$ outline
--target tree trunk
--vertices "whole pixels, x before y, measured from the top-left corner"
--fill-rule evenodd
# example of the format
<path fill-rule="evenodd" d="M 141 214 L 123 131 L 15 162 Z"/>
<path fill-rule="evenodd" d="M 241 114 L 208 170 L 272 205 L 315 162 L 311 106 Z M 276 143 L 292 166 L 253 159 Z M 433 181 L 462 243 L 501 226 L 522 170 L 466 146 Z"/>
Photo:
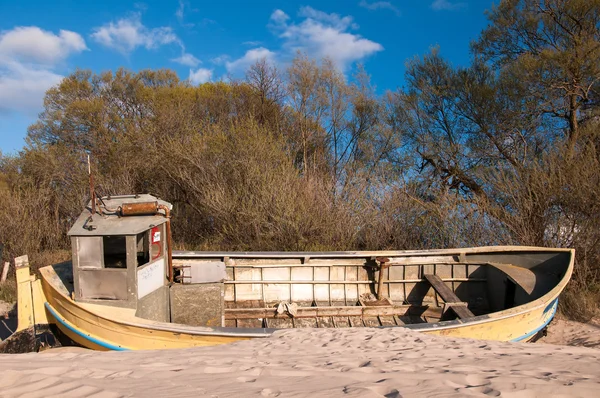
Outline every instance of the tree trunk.
<path fill-rule="evenodd" d="M 575 94 L 571 94 L 569 98 L 569 113 L 568 117 L 569 121 L 569 130 L 567 146 L 567 159 L 571 160 L 573 156 L 576 144 L 578 140 L 579 130 L 577 115 L 577 97 Z"/>

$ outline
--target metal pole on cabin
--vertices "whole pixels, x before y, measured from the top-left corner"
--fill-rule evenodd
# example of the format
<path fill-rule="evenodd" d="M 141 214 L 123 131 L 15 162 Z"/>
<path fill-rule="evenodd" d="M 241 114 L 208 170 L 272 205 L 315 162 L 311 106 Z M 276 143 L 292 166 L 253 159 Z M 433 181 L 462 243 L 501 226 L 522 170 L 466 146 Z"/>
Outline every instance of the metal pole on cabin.
<path fill-rule="evenodd" d="M 90 193 L 92 204 L 91 209 L 91 213 L 92 215 L 96 213 L 96 202 L 94 184 L 93 173 L 92 175 L 91 168 L 90 156 L 88 153 L 87 157 L 88 165 L 88 171 L 90 183 Z"/>

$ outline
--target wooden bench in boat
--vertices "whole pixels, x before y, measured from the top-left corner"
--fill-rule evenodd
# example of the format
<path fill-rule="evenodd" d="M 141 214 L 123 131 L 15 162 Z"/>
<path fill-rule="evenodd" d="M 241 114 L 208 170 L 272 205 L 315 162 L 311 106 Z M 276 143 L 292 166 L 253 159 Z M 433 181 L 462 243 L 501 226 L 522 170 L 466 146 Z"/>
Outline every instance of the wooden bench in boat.
<path fill-rule="evenodd" d="M 442 280 L 438 275 L 429 274 L 425 274 L 424 277 L 431 285 L 436 292 L 442 299 L 445 303 L 445 308 L 444 313 L 448 309 L 452 310 L 460 319 L 473 317 L 475 316 L 468 308 L 466 303 L 459 299 L 456 295 Z"/>

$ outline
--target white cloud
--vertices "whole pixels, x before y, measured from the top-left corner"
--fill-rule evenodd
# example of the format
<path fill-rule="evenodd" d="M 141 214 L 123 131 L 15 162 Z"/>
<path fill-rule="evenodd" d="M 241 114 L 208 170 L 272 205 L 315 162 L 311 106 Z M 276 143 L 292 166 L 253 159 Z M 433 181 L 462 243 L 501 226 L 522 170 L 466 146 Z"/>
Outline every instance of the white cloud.
<path fill-rule="evenodd" d="M 337 13 L 328 14 L 322 11 L 314 9 L 309 6 L 301 7 L 298 13 L 299 16 L 315 20 L 325 24 L 330 25 L 340 30 L 346 30 L 347 28 L 358 29 L 358 25 L 353 22 L 353 18 L 350 16 L 340 17 Z"/>
<path fill-rule="evenodd" d="M 274 22 L 278 24 L 284 24 L 290 18 L 286 13 L 279 9 L 276 9 L 271 15 L 270 19 Z"/>
<path fill-rule="evenodd" d="M 34 115 L 41 110 L 43 103 L 43 98 L 46 91 L 53 86 L 58 84 L 64 77 L 47 69 L 40 69 L 22 65 L 18 63 L 0 66 L 0 113 L 23 112 L 27 114 Z"/>
<path fill-rule="evenodd" d="M 179 5 L 175 13 L 175 15 L 180 25 L 187 28 L 192 28 L 196 25 L 193 23 L 186 23 L 185 21 L 186 11 L 190 12 L 197 12 L 198 10 L 190 7 L 189 1 L 185 1 L 179 0 Z"/>
<path fill-rule="evenodd" d="M 62 30 L 57 35 L 34 26 L 28 27 L 17 27 L 9 31 L 0 32 L 0 58 L 16 60 L 23 62 L 33 62 L 48 65 L 54 64 L 62 60 L 72 53 L 80 52 L 87 49 L 84 39 L 78 34 L 72 31 Z"/>
<path fill-rule="evenodd" d="M 166 26 L 150 29 L 144 26 L 141 22 L 140 13 L 135 13 L 131 17 L 119 19 L 117 22 L 110 22 L 100 27 L 95 28 L 91 36 L 97 42 L 106 47 L 114 49 L 124 54 L 128 54 L 138 47 L 144 47 L 148 49 L 156 48 L 162 45 L 170 44 L 174 43 L 182 46 L 181 42 L 171 28 Z"/>
<path fill-rule="evenodd" d="M 436 0 L 431 4 L 431 8 L 436 11 L 451 10 L 455 10 L 467 7 L 465 3 L 453 3 L 448 0 Z"/>
<path fill-rule="evenodd" d="M 69 55 L 87 50 L 84 39 L 77 33 L 64 30 L 60 30 L 58 35 L 34 26 L 29 27 L 17 27 L 11 30 L 0 33 L 0 113 L 21 112 L 33 115 L 41 110 L 43 103 L 43 97 L 47 89 L 59 83 L 63 77 L 55 71 L 58 65 L 66 59 Z"/>
<path fill-rule="evenodd" d="M 236 60 L 230 62 L 226 62 L 225 65 L 228 72 L 232 73 L 243 72 L 247 70 L 250 66 L 260 60 L 265 59 L 269 61 L 273 61 L 275 57 L 275 53 L 263 47 L 258 47 L 260 48 L 251 49 L 246 52 L 244 56 Z"/>
<path fill-rule="evenodd" d="M 183 22 L 184 14 L 184 10 L 185 6 L 183 1 L 180 0 L 179 2 L 179 6 L 176 11 L 175 14 L 176 17 L 181 24 Z"/>
<path fill-rule="evenodd" d="M 118 51 L 126 55 L 139 47 L 143 47 L 147 49 L 154 49 L 164 45 L 173 44 L 179 46 L 181 50 L 181 55 L 176 58 L 172 58 L 171 61 L 194 68 L 202 62 L 192 54 L 186 52 L 184 44 L 174 32 L 171 27 L 165 26 L 154 28 L 149 28 L 143 25 L 141 21 L 140 13 L 136 13 L 127 18 L 122 18 L 114 22 L 110 22 L 100 27 L 95 28 L 91 36 L 96 41 L 104 46 Z M 184 16 L 184 10 L 188 5 L 180 0 L 179 7 L 175 14 L 181 23 Z"/>
<path fill-rule="evenodd" d="M 220 55 L 211 59 L 210 61 L 214 64 L 218 65 L 222 65 L 226 63 L 230 58 L 230 56 L 226 54 L 221 54 L 223 55 Z"/>
<path fill-rule="evenodd" d="M 213 74 L 213 70 L 202 68 L 198 68 L 198 69 L 194 71 L 194 70 L 190 69 L 189 80 L 192 84 L 196 85 L 201 84 L 207 82 L 211 80 Z"/>
<path fill-rule="evenodd" d="M 177 58 L 171 59 L 171 61 L 187 66 L 194 67 L 195 67 L 202 62 L 201 61 L 191 54 L 183 52 L 181 56 Z"/>
<path fill-rule="evenodd" d="M 341 17 L 337 14 L 328 14 L 309 7 L 304 7 L 300 9 L 299 15 L 305 18 L 299 23 L 288 23 L 286 18 L 282 18 L 283 11 L 277 10 L 272 14 L 269 26 L 283 41 L 283 48 L 288 57 L 294 56 L 297 51 L 306 52 L 310 57 L 320 58 L 329 57 L 342 71 L 347 69 L 351 64 L 375 53 L 383 50 L 383 45 L 348 31 L 359 28 L 350 16 Z"/>
<path fill-rule="evenodd" d="M 365 0 L 361 0 L 359 4 L 359 6 L 373 11 L 378 10 L 383 10 L 387 9 L 393 11 L 399 17 L 401 13 L 400 10 L 389 1 L 376 1 L 372 3 L 369 3 L 369 2 Z"/>

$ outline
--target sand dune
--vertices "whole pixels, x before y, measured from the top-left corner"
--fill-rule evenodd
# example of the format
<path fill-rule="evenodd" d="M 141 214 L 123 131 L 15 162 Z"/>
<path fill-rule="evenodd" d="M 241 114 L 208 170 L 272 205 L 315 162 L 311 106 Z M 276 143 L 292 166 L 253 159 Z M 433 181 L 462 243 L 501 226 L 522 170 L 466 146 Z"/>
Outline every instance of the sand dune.
<path fill-rule="evenodd" d="M 542 344 L 504 343 L 433 337 L 403 329 L 365 329 L 347 330 L 315 329 L 282 331 L 267 339 L 247 341 L 224 346 L 180 350 L 100 353 L 74 348 L 56 349 L 37 354 L 0 355 L 0 395 L 4 397 L 137 397 L 160 396 L 182 397 L 195 396 L 220 397 L 302 397 L 306 396 L 335 397 L 461 396 L 546 397 L 597 397 L 600 390 L 600 349 L 558 346 Z"/>

